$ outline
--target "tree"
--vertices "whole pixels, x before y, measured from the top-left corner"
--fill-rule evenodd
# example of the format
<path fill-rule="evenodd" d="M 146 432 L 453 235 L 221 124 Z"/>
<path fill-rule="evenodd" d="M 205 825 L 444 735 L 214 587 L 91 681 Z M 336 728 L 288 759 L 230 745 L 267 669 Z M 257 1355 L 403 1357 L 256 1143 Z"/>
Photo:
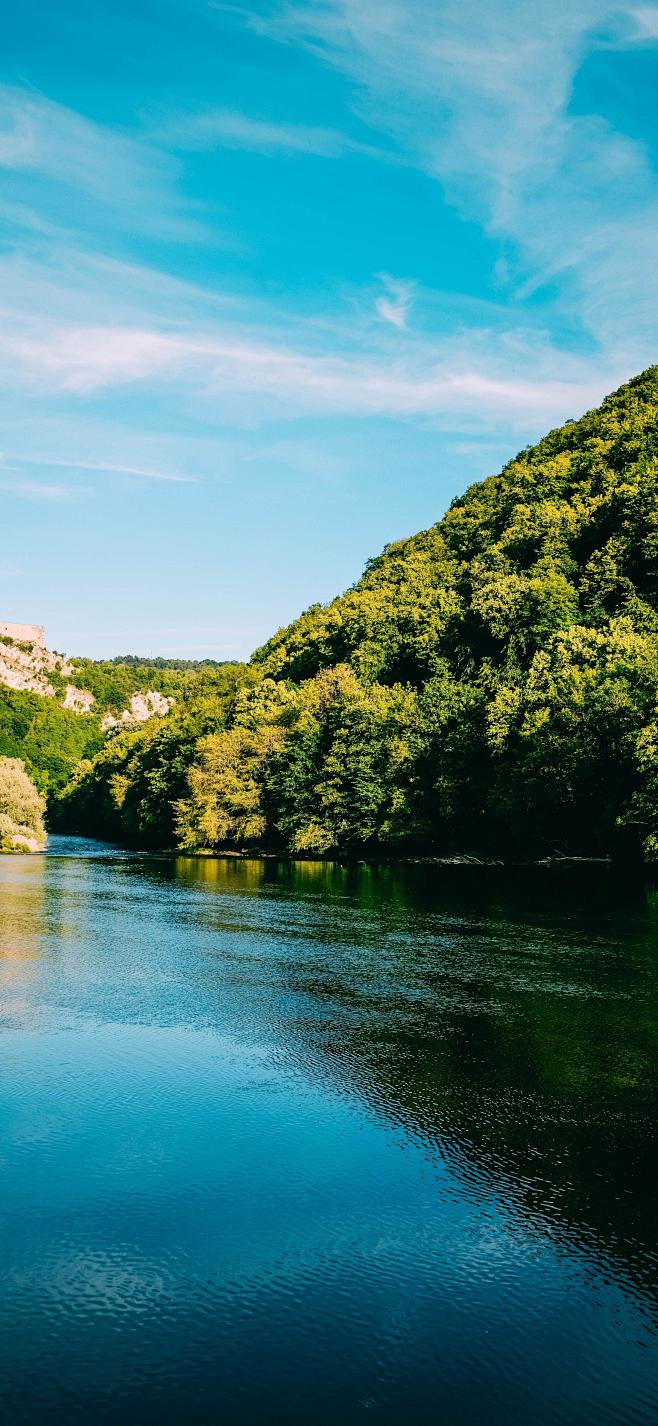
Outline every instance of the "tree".
<path fill-rule="evenodd" d="M 0 757 L 0 851 L 35 851 L 44 847 L 46 838 L 44 821 L 45 803 L 27 774 L 22 760 L 4 757 Z"/>

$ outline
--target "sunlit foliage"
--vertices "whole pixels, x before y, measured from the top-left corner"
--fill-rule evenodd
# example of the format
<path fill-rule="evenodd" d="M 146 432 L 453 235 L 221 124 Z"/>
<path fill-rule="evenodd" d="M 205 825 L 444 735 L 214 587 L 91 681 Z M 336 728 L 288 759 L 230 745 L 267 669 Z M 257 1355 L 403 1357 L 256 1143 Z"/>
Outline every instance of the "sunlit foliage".
<path fill-rule="evenodd" d="M 26 773 L 24 763 L 19 759 L 0 757 L 0 851 L 36 851 L 45 844 L 45 831 L 44 822 L 45 802 Z"/>

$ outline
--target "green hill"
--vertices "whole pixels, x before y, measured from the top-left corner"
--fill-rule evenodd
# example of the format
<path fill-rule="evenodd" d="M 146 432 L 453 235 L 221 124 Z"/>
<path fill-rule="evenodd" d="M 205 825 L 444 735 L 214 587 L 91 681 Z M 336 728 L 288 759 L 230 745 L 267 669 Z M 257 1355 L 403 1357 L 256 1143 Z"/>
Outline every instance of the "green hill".
<path fill-rule="evenodd" d="M 180 775 L 160 824 L 149 821 L 149 840 L 175 840 L 182 848 L 260 848 L 311 855 L 457 851 L 506 856 L 552 853 L 658 852 L 658 368 L 652 368 L 606 399 L 600 408 L 550 434 L 495 475 L 471 487 L 433 528 L 385 549 L 353 587 L 327 606 L 315 605 L 261 648 L 214 712 L 201 717 L 194 737 L 194 689 L 190 693 L 186 736 L 162 749 L 159 778 L 176 759 Z M 61 814 L 91 830 L 99 813 L 115 834 L 141 841 L 138 786 L 146 757 L 156 758 L 150 732 L 136 732 L 121 750 L 116 739 L 67 793 Z"/>

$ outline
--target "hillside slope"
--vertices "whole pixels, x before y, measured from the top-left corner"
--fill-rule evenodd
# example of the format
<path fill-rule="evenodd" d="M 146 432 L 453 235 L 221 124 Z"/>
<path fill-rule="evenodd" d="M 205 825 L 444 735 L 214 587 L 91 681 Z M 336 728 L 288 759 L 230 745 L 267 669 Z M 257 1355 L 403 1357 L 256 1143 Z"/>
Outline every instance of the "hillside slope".
<path fill-rule="evenodd" d="M 578 623 L 599 628 L 615 615 L 626 614 L 641 629 L 658 631 L 658 367 L 654 367 L 607 399 L 600 408 L 551 433 L 532 448 L 523 451 L 498 474 L 472 486 L 434 527 L 386 548 L 352 589 L 325 607 L 315 606 L 275 636 L 253 656 L 265 673 L 279 677 L 306 678 L 331 665 L 348 660 L 361 678 L 422 684 L 445 656 L 466 670 L 489 659 L 500 665 L 510 655 L 526 666 L 537 648 L 555 631 Z"/>
<path fill-rule="evenodd" d="M 655 856 L 658 781 L 658 371 L 655 366 L 620 389 L 598 408 L 523 451 L 499 474 L 472 486 L 434 527 L 384 550 L 354 587 L 326 606 L 314 606 L 255 653 L 250 672 L 216 726 L 190 749 L 187 785 L 169 815 L 181 847 L 261 847 L 306 854 L 457 850 L 508 856 L 557 852 L 606 853 L 621 846 Z M 122 787 L 131 787 L 142 757 L 138 739 L 121 765 Z M 112 802 L 102 754 L 94 770 L 95 785 Z M 80 803 L 80 783 L 68 796 L 70 815 Z"/>
<path fill-rule="evenodd" d="M 0 636 L 0 756 L 24 759 L 30 775 L 44 794 L 60 791 L 81 759 L 92 757 L 103 746 L 104 734 L 118 727 L 133 727 L 155 716 L 164 717 L 176 701 L 198 677 L 199 664 L 180 661 L 172 668 L 163 660 L 96 661 L 66 657 L 47 648 L 43 631 L 33 626 L 1 625 Z"/>

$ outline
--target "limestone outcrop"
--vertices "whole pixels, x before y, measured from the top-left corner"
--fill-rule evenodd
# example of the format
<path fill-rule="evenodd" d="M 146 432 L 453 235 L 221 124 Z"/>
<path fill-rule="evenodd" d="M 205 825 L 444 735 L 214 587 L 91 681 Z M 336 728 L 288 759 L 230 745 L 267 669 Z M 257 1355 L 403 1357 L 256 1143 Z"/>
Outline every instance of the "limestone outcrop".
<path fill-rule="evenodd" d="M 71 678 L 72 669 L 66 658 L 47 649 L 44 642 L 25 638 L 15 639 L 9 634 L 0 632 L 0 682 L 13 689 L 32 692 L 48 697 L 56 697 L 55 681 Z M 13 628 L 25 631 L 33 626 L 11 625 L 0 625 L 0 630 Z"/>
<path fill-rule="evenodd" d="M 108 713 L 102 720 L 102 727 L 105 731 L 118 726 L 130 726 L 138 724 L 154 716 L 164 716 L 168 713 L 174 702 L 173 698 L 164 695 L 157 691 L 150 690 L 143 693 L 139 692 L 132 695 L 128 709 L 123 710 L 119 719 Z"/>
<path fill-rule="evenodd" d="M 17 643 L 26 643 L 39 645 L 45 648 L 46 641 L 45 636 L 45 627 L 36 625 L 6 622 L 0 621 L 0 638 L 8 638 Z"/>
<path fill-rule="evenodd" d="M 0 622 L 0 683 L 13 690 L 33 693 L 42 697 L 57 698 L 63 707 L 81 715 L 86 715 L 95 711 L 95 699 L 92 692 L 79 687 L 71 681 L 75 671 L 72 664 L 64 655 L 51 651 L 46 647 L 45 630 L 40 626 Z M 116 716 L 111 711 L 104 715 L 101 726 L 105 732 L 118 727 L 134 726 L 154 716 L 164 716 L 169 712 L 174 700 L 153 689 L 132 694 L 129 705 Z"/>

